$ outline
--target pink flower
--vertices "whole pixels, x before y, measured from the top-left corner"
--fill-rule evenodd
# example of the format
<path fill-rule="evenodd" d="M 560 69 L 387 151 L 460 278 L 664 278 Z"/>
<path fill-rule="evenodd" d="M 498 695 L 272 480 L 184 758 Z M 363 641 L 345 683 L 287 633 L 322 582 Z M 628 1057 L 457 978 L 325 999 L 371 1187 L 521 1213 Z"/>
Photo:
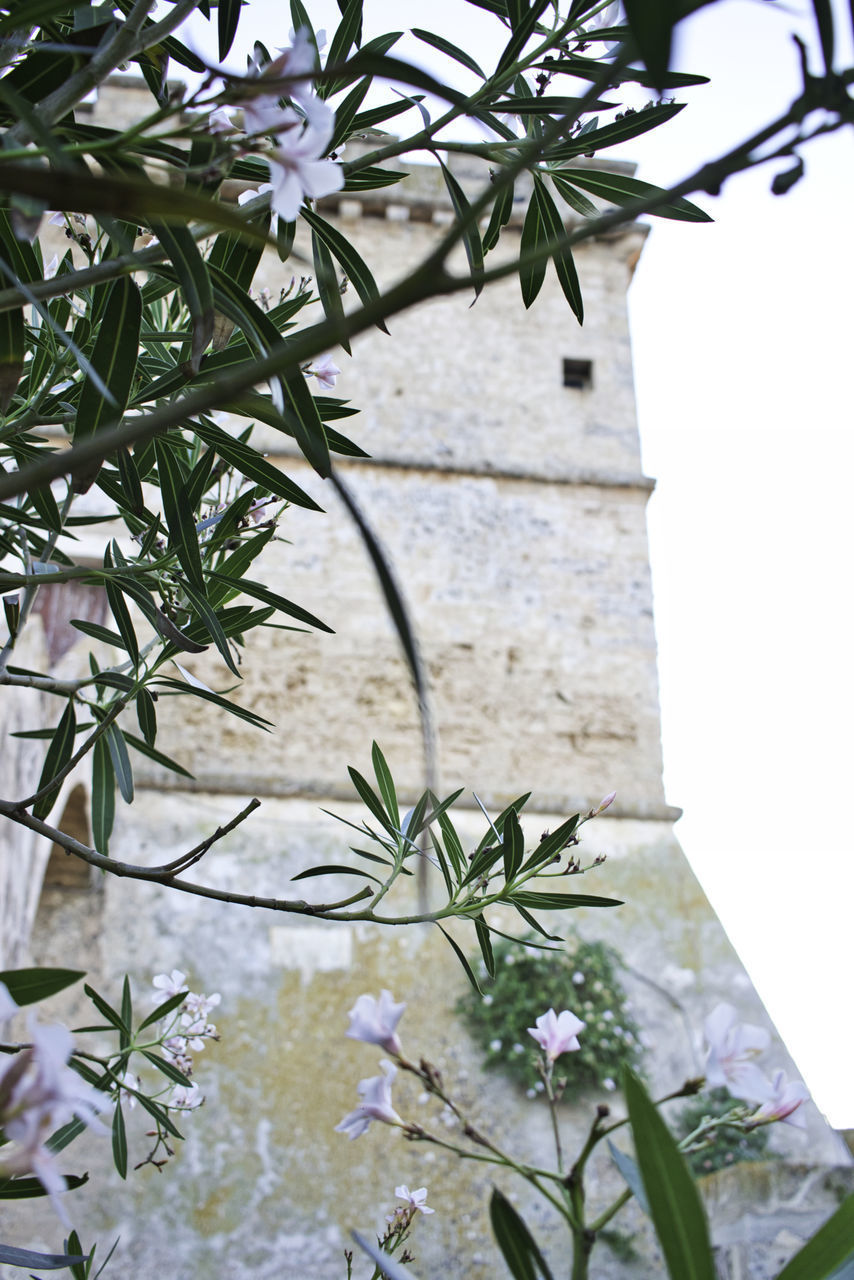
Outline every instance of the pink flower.
<path fill-rule="evenodd" d="M 587 1025 L 566 1009 L 557 1016 L 551 1007 L 545 1014 L 536 1019 L 536 1028 L 528 1028 L 529 1032 L 546 1054 L 549 1064 L 553 1063 L 562 1053 L 580 1050 L 578 1035 Z"/>
<path fill-rule="evenodd" d="M 373 996 L 365 994 L 359 996 L 353 1008 L 349 1011 L 350 1025 L 345 1034 L 350 1038 L 377 1045 L 396 1056 L 400 1055 L 402 1047 L 396 1032 L 397 1025 L 406 1007 L 405 1002 L 396 1004 L 391 993 L 383 988 L 378 1002 Z"/>
<path fill-rule="evenodd" d="M 705 1071 L 707 1083 L 713 1087 L 726 1087 L 732 1095 L 743 1100 L 764 1103 L 768 1095 L 769 1085 L 765 1075 L 753 1060 L 770 1045 L 770 1035 L 765 1029 L 740 1023 L 735 1009 L 727 1003 L 720 1003 L 704 1021 L 704 1031 L 709 1048 Z"/>
<path fill-rule="evenodd" d="M 407 1202 L 407 1207 L 414 1211 L 419 1211 L 425 1214 L 431 1214 L 436 1211 L 426 1205 L 426 1200 L 428 1193 L 427 1189 L 424 1187 L 410 1191 L 406 1185 L 401 1185 L 395 1188 L 395 1195 L 399 1198 Z"/>
<path fill-rule="evenodd" d="M 308 372 L 317 379 L 318 386 L 325 390 L 334 390 L 337 376 L 342 372 L 334 363 L 331 355 L 327 353 L 314 362 Z"/>
<path fill-rule="evenodd" d="M 612 804 L 616 797 L 617 791 L 613 791 L 603 798 L 595 811 L 596 815 L 600 814 Z"/>
<path fill-rule="evenodd" d="M 782 1069 L 776 1070 L 771 1082 L 768 1082 L 768 1094 L 762 1105 L 751 1119 L 751 1125 L 781 1121 L 805 1130 L 807 1124 L 805 1115 L 797 1109 L 809 1096 L 807 1089 L 801 1081 L 787 1081 Z"/>
<path fill-rule="evenodd" d="M 359 1082 L 357 1091 L 364 1100 L 335 1127 L 335 1131 L 347 1133 L 351 1140 L 357 1138 L 367 1131 L 372 1120 L 377 1120 L 394 1125 L 400 1125 L 404 1123 L 391 1105 L 391 1086 L 398 1069 L 386 1059 L 382 1059 L 380 1065 L 383 1069 L 383 1075 L 366 1079 Z"/>

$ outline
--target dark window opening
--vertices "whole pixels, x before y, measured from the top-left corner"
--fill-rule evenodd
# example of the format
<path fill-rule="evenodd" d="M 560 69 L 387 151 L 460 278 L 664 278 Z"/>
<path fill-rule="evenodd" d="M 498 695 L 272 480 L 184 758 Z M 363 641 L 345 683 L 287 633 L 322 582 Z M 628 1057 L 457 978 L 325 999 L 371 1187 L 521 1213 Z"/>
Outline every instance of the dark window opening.
<path fill-rule="evenodd" d="M 43 881 L 44 886 L 68 890 L 88 890 L 93 887 L 93 868 L 85 861 L 68 853 L 62 846 L 53 843 Z M 59 824 L 61 830 L 82 844 L 89 846 L 90 840 L 86 790 L 79 784 L 71 790 Z"/>
<path fill-rule="evenodd" d="M 592 361 L 588 359 L 571 359 L 565 358 L 563 362 L 563 385 L 575 389 L 583 389 L 592 386 Z"/>

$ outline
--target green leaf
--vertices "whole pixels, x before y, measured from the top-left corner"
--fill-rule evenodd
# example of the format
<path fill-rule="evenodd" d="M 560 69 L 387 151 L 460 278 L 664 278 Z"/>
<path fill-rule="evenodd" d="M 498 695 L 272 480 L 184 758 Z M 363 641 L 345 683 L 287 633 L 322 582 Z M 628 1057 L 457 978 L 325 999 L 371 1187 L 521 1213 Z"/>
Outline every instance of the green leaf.
<path fill-rule="evenodd" d="M 190 366 L 193 372 L 198 372 L 202 356 L 213 335 L 214 321 L 214 302 L 212 286 L 207 267 L 189 227 L 177 223 L 171 224 L 159 219 L 151 219 L 150 225 L 153 232 L 161 242 L 175 269 L 193 324 Z M 241 0 L 234 0 L 238 6 Z"/>
<path fill-rule="evenodd" d="M 199 546 L 193 511 L 187 502 L 185 482 L 176 455 L 163 439 L 155 438 L 154 443 L 164 515 L 170 536 L 170 540 L 189 581 L 201 592 L 205 590 Z"/>
<path fill-rule="evenodd" d="M 170 997 L 155 1008 L 153 1012 L 140 1024 L 139 1031 L 143 1030 L 164 1018 L 171 1012 L 180 1007 L 183 1003 L 188 993 L 188 989 L 181 991 Z"/>
<path fill-rule="evenodd" d="M 37 789 L 39 791 L 61 772 L 73 755 L 76 727 L 76 723 L 73 699 L 69 699 L 57 726 L 47 752 Z M 43 820 L 50 812 L 59 794 L 61 781 L 43 797 L 33 805 L 33 816 Z"/>
<path fill-rule="evenodd" d="M 475 295 L 479 295 L 483 287 L 482 275 L 483 271 L 483 248 L 476 222 L 470 221 L 462 232 L 463 243 L 468 261 Z M 440 161 L 443 177 L 458 221 L 461 225 L 470 218 L 471 206 L 458 181 L 444 163 Z"/>
<path fill-rule="evenodd" d="M 166 755 L 149 746 L 146 742 L 125 731 L 124 736 L 127 744 L 148 758 L 170 770 L 188 778 L 195 776 Z"/>
<path fill-rule="evenodd" d="M 385 1280 L 416 1280 L 414 1274 L 390 1255 L 380 1248 L 378 1244 L 368 1240 L 357 1231 L 353 1230 L 351 1235 L 356 1244 L 373 1260 L 376 1265 L 375 1274 L 380 1273 Z"/>
<path fill-rule="evenodd" d="M 567 182 L 562 172 L 550 171 L 550 176 L 556 189 L 567 204 L 579 215 L 589 218 L 597 216 L 597 208 L 587 197 L 583 195 Z"/>
<path fill-rule="evenodd" d="M 850 1195 L 807 1243 L 788 1263 L 779 1274 L 776 1280 L 825 1280 L 854 1255 L 854 1195 Z"/>
<path fill-rule="evenodd" d="M 312 235 L 312 253 L 317 291 L 324 313 L 328 319 L 342 335 L 340 342 L 346 353 L 351 354 L 350 345 L 345 333 L 345 317 L 338 275 L 331 255 L 325 242 L 313 230 Z"/>
<path fill-rule="evenodd" d="M 612 1158 L 630 1189 L 647 1216 L 651 1216 L 648 1202 L 638 1167 L 636 1163 L 630 1156 L 619 1149 L 608 1138 L 607 1145 Z"/>
<path fill-rule="evenodd" d="M 130 1027 L 124 1021 L 120 1013 L 111 1006 L 90 984 L 86 983 L 83 990 L 107 1022 L 125 1036 L 130 1036 Z"/>
<path fill-rule="evenodd" d="M 210 578 L 217 582 L 227 582 L 242 593 L 248 595 L 272 606 L 283 613 L 320 630 L 332 634 L 332 628 L 306 610 L 271 591 L 262 584 L 245 578 L 235 580 L 217 571 L 210 571 Z"/>
<path fill-rule="evenodd" d="M 377 166 L 367 166 L 347 175 L 343 190 L 348 193 L 359 192 L 383 188 L 397 183 L 409 176 L 406 171 L 385 169 Z M 364 112 L 353 121 L 353 130 L 363 130 L 373 126 L 365 118 L 370 116 L 377 117 L 378 112 Z M 399 114 L 410 107 L 410 102 L 405 101 L 393 111 L 384 111 L 381 118 L 387 118 L 391 115 Z M 305 207 L 301 212 L 305 214 Z"/>
<path fill-rule="evenodd" d="M 379 291 L 373 276 L 361 257 L 355 249 L 338 230 L 307 207 L 303 212 L 304 218 L 318 238 L 324 243 L 340 264 L 363 304 L 367 305 L 379 297 Z M 381 328 L 385 329 L 384 323 Z"/>
<path fill-rule="evenodd" d="M 125 1179 L 127 1175 L 128 1152 L 126 1132 L 120 1099 L 117 1099 L 113 1118 L 112 1131 L 112 1148 L 114 1164 L 121 1178 Z"/>
<path fill-rule="evenodd" d="M 321 511 L 319 505 L 297 485 L 250 446 L 232 437 L 209 421 L 201 422 L 194 421 L 191 425 L 193 432 L 215 448 L 220 457 L 247 478 L 261 485 L 283 500 L 310 510 Z"/>
<path fill-rule="evenodd" d="M 653 104 L 608 125 L 595 129 L 549 148 L 546 158 L 550 161 L 562 161 L 596 152 L 602 149 L 624 143 L 662 124 L 680 112 L 686 104 L 669 103 Z"/>
<path fill-rule="evenodd" d="M 494 248 L 498 242 L 501 230 L 507 224 L 512 213 L 514 192 L 514 183 L 505 183 L 499 191 L 492 208 L 488 225 L 483 237 L 483 249 L 485 253 Z"/>
<path fill-rule="evenodd" d="M 225 633 L 216 613 L 202 592 L 198 591 L 187 581 L 184 585 L 185 593 L 198 614 L 226 664 L 235 676 L 240 680 L 241 674 L 232 655 Z"/>
<path fill-rule="evenodd" d="M 220 63 L 224 61 L 232 46 L 238 27 L 242 0 L 218 0 L 218 56 Z"/>
<path fill-rule="evenodd" d="M 124 276 L 108 285 L 108 294 L 90 359 L 91 367 L 97 378 L 88 372 L 81 387 L 73 433 L 76 443 L 121 418 L 127 404 L 136 371 L 141 319 L 141 295 L 131 276 Z M 106 397 L 98 384 L 98 377 L 108 393 Z"/>
<path fill-rule="evenodd" d="M 682 15 L 680 0 L 626 0 L 624 7 L 626 18 L 643 60 L 656 88 L 663 89 L 670 62 L 673 27 Z"/>
<path fill-rule="evenodd" d="M 158 677 L 156 683 L 163 688 L 182 696 L 191 695 L 210 702 L 227 712 L 260 729 L 269 730 L 271 723 L 259 715 L 235 703 L 230 702 L 222 696 L 210 690 L 201 688 L 197 685 L 191 685 L 185 681 L 167 677 Z M 144 744 L 136 743 L 137 750 L 142 750 Z M 144 754 L 152 754 L 147 749 Z"/>
<path fill-rule="evenodd" d="M 0 1179 L 0 1200 L 24 1199 L 42 1197 L 48 1195 L 38 1178 L 28 1178 Z M 72 1175 L 64 1174 L 67 1190 L 75 1189 L 85 1184 L 88 1180 L 88 1174 L 80 1175 Z M 86 1127 L 81 1122 L 71 1122 L 80 1124 L 80 1131 Z"/>
<path fill-rule="evenodd" d="M 11 997 L 21 1007 L 49 998 L 86 976 L 84 971 L 56 968 L 31 967 L 14 970 L 0 971 L 0 980 L 6 987 Z"/>
<path fill-rule="evenodd" d="M 466 52 L 441 36 L 426 30 L 418 28 L 411 28 L 411 34 L 417 38 L 447 55 L 478 75 L 482 80 L 486 80 L 486 75 L 477 62 Z"/>
<path fill-rule="evenodd" d="M 121 634 L 122 645 L 128 653 L 135 668 L 139 665 L 139 650 L 132 621 L 121 591 L 108 576 L 104 583 L 108 602 L 111 612 Z M 112 561 L 107 548 L 104 558 L 105 567 L 112 567 Z"/>
<path fill-rule="evenodd" d="M 513 878 L 521 865 L 524 858 L 524 838 L 522 830 L 515 812 L 511 812 L 505 821 L 503 833 L 503 851 L 505 878 L 509 883 Z"/>
<path fill-rule="evenodd" d="M 517 21 L 513 28 L 513 33 L 499 60 L 495 75 L 499 76 L 516 62 L 534 32 L 538 20 L 551 0 L 532 0 L 525 12 L 517 12 Z M 512 4 L 517 8 L 517 0 L 511 0 Z"/>
<path fill-rule="evenodd" d="M 130 1028 L 133 1020 L 133 1008 L 129 977 L 125 974 L 123 982 L 121 1012 L 122 1019 L 125 1025 Z M 123 1043 L 120 1048 L 124 1049 L 127 1048 L 128 1044 Z"/>
<path fill-rule="evenodd" d="M 109 748 L 102 735 L 96 742 L 92 752 L 92 790 L 91 813 L 93 840 L 97 851 L 103 855 L 108 856 L 109 839 L 113 826 L 115 811 L 115 777 Z"/>
<path fill-rule="evenodd" d="M 482 914 L 473 917 L 476 933 L 486 971 L 490 977 L 495 978 L 495 961 L 490 936 L 490 932 Z"/>
<path fill-rule="evenodd" d="M 560 179 L 580 187 L 620 207 L 630 204 L 640 199 L 648 199 L 665 193 L 663 188 L 623 175 L 585 169 L 564 169 L 551 175 L 557 186 Z M 650 216 L 657 216 L 675 220 L 694 222 L 712 222 L 713 218 L 699 207 L 681 197 L 650 211 Z"/>
<path fill-rule="evenodd" d="M 490 1217 L 495 1239 L 514 1280 L 552 1280 L 552 1274 L 524 1221 L 510 1202 L 497 1188 L 493 1188 L 490 1204 Z"/>
<path fill-rule="evenodd" d="M 116 722 L 112 721 L 107 727 L 104 734 L 107 744 L 114 773 L 122 799 L 129 804 L 133 802 L 134 792 L 133 775 L 123 734 Z"/>
<path fill-rule="evenodd" d="M 520 244 L 520 255 L 524 257 L 537 251 L 547 242 L 548 238 L 535 188 L 530 201 L 523 225 Z M 527 310 L 533 304 L 542 286 L 545 277 L 546 265 L 545 256 L 524 264 L 520 267 L 519 275 L 523 301 Z"/>
<path fill-rule="evenodd" d="M 569 839 L 575 834 L 581 816 L 577 814 L 566 820 L 553 832 L 543 838 L 524 864 L 523 870 L 528 870 L 551 861 L 564 849 Z"/>
<path fill-rule="evenodd" d="M 579 323 L 583 323 L 583 303 L 577 274 L 570 246 L 566 245 L 561 247 L 556 247 L 551 255 L 562 291 Z M 550 194 L 540 178 L 535 176 L 533 200 L 538 202 L 540 215 L 547 239 L 554 241 L 567 234 L 565 225 Z"/>
<path fill-rule="evenodd" d="M 531 910 L 561 910 L 582 907 L 612 907 L 624 904 L 619 900 L 584 894 L 570 894 L 520 891 L 512 895 L 512 902 Z"/>
<path fill-rule="evenodd" d="M 361 40 L 363 0 L 348 0 L 342 7 L 343 11 L 342 18 L 330 42 L 327 57 L 327 66 L 334 67 L 345 62 L 354 43 L 358 45 Z M 323 97 L 329 95 L 325 85 L 319 85 L 319 94 Z"/>
<path fill-rule="evenodd" d="M 383 754 L 375 740 L 372 744 L 372 761 L 379 790 L 389 816 L 395 827 L 400 828 L 400 816 L 398 804 L 393 778 Z"/>
<path fill-rule="evenodd" d="M 176 1084 L 186 1087 L 188 1083 L 187 1076 L 183 1073 L 175 1066 L 167 1060 L 147 1050 L 143 1050 L 143 1056 L 159 1071 L 171 1081 Z"/>
<path fill-rule="evenodd" d="M 292 882 L 300 880 L 330 874 L 355 875 L 370 879 L 379 885 L 383 882 L 362 868 L 348 866 L 344 864 L 323 864 L 303 871 L 291 877 Z"/>
<path fill-rule="evenodd" d="M 653 1222 L 671 1280 L 716 1280 L 707 1223 L 699 1194 L 684 1159 L 667 1127 L 637 1076 L 630 1069 L 624 1068 L 623 1083 L 638 1163 Z"/>
<path fill-rule="evenodd" d="M 396 826 L 399 826 L 399 816 L 396 824 L 390 820 L 380 800 L 367 781 L 355 768 L 348 766 L 348 772 L 356 790 L 365 805 L 390 835 L 396 838 Z"/>
<path fill-rule="evenodd" d="M 88 1260 L 84 1255 L 66 1254 L 47 1254 L 18 1248 L 0 1243 L 0 1263 L 20 1268 L 35 1267 L 41 1270 L 53 1270 L 66 1269 L 77 1263 L 84 1263 Z M 62 7 L 67 7 L 65 1 Z"/>
<path fill-rule="evenodd" d="M 148 746 L 152 747 L 156 739 L 157 729 L 155 703 L 147 689 L 141 688 L 137 691 L 136 702 L 138 723 Z"/>
<path fill-rule="evenodd" d="M 478 994 L 482 996 L 483 992 L 471 967 L 463 951 L 449 933 L 437 921 L 437 926 L 451 946 L 462 966 L 469 981 Z"/>

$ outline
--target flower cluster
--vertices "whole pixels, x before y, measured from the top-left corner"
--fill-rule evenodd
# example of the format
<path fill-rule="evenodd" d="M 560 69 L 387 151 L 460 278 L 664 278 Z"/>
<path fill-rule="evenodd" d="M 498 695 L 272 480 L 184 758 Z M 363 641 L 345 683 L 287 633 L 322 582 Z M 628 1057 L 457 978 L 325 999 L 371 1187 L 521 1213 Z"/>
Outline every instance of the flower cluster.
<path fill-rule="evenodd" d="M 104 1134 L 108 1133 L 95 1114 L 109 1105 L 107 1097 L 87 1084 L 67 1065 L 73 1048 L 72 1034 L 61 1024 L 41 1026 L 30 1012 L 27 1024 L 30 1043 L 0 1067 L 0 1129 L 11 1147 L 0 1150 L 0 1178 L 32 1173 L 38 1178 L 63 1222 L 71 1225 L 59 1197 L 66 1188 L 66 1183 L 45 1144 L 52 1133 L 75 1117 L 93 1129 Z M 4 984 L 0 983 L 0 1022 L 7 1020 L 18 1008 Z"/>
<path fill-rule="evenodd" d="M 777 1070 L 769 1081 L 755 1060 L 770 1045 L 770 1036 L 764 1029 L 739 1022 L 736 1010 L 727 1003 L 720 1003 L 705 1020 L 704 1028 L 707 1045 L 706 1080 L 710 1086 L 727 1088 L 735 1098 L 759 1105 L 750 1122 L 755 1125 L 782 1121 L 801 1128 L 806 1128 L 806 1120 L 799 1107 L 810 1095 L 801 1081 L 787 1081 L 783 1070 Z"/>
<path fill-rule="evenodd" d="M 263 65 L 255 62 L 250 80 L 256 80 L 260 91 L 243 104 L 243 129 L 250 138 L 272 138 L 272 149 L 265 153 L 270 172 L 271 208 L 287 223 L 295 220 L 305 197 L 316 198 L 339 191 L 345 182 L 342 166 L 326 156 L 334 132 L 335 112 L 314 93 L 312 85 L 316 54 L 314 39 L 305 27 L 291 33 L 291 46 L 280 48 L 278 57 Z M 221 108 L 212 114 L 209 125 L 213 132 L 223 133 L 231 127 L 230 117 Z M 284 83 L 291 105 L 281 106 L 281 91 Z"/>
<path fill-rule="evenodd" d="M 396 1003 L 391 993 L 383 988 L 379 1000 L 368 994 L 360 995 L 349 1013 L 350 1025 L 345 1033 L 348 1037 L 379 1046 L 399 1059 L 402 1055 L 402 1045 L 395 1029 L 406 1007 L 405 1002 Z M 384 1074 L 359 1081 L 357 1089 L 362 1102 L 335 1127 L 335 1131 L 347 1133 L 352 1140 L 367 1132 L 372 1119 L 403 1127 L 404 1123 L 393 1107 L 391 1100 L 391 1087 L 397 1073 L 397 1067 L 386 1058 L 379 1061 Z"/>
<path fill-rule="evenodd" d="M 184 999 L 169 1015 L 168 1023 L 164 1021 L 161 1038 L 163 1056 L 187 1078 L 187 1085 L 174 1085 L 166 1104 L 171 1109 L 192 1110 L 202 1105 L 204 1099 L 196 1083 L 189 1081 L 193 1071 L 192 1054 L 204 1049 L 206 1040 L 218 1040 L 216 1026 L 207 1021 L 208 1014 L 221 1003 L 220 993 L 209 995 L 192 993 L 186 988 L 185 973 L 173 969 L 170 974 L 159 974 L 152 979 L 157 1001 L 167 1000 L 184 993 Z"/>

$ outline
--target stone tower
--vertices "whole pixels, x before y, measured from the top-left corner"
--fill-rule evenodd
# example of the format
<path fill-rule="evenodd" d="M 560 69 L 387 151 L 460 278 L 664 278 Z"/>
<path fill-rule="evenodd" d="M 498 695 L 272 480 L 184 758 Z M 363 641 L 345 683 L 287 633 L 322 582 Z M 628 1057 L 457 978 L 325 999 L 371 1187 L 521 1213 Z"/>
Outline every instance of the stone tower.
<path fill-rule="evenodd" d="M 581 246 L 576 257 L 588 318 L 580 329 L 553 280 L 526 315 L 515 282 L 496 285 L 471 308 L 469 297 L 437 301 L 357 340 L 337 389 L 364 411 L 341 425 L 371 456 L 337 466 L 388 553 L 414 617 L 433 696 L 442 788 L 471 787 L 493 811 L 524 790 L 535 792 L 523 825 L 530 838 L 616 788 L 618 801 L 586 839 L 584 850 L 609 856 L 582 887 L 626 901 L 617 912 L 576 912 L 580 935 L 615 942 L 627 961 L 627 985 L 651 1044 L 652 1079 L 670 1086 L 700 1071 L 699 1030 L 709 1008 L 726 997 L 752 1022 L 768 1019 L 675 840 L 662 785 L 658 693 L 645 508 L 652 484 L 641 472 L 625 294 L 646 233 L 636 226 Z M 36 923 L 32 949 L 39 960 L 69 962 L 68 948 L 85 926 L 88 943 L 79 958 L 107 992 L 127 967 L 141 991 L 157 971 L 182 968 L 196 990 L 221 991 L 221 1040 L 197 1067 L 209 1104 L 185 1124 L 189 1148 L 161 1179 L 145 1168 L 108 1205 L 93 1195 L 83 1216 L 87 1235 L 120 1236 L 125 1269 L 197 1280 L 209 1275 L 339 1277 L 349 1226 L 373 1231 L 397 1183 L 436 1185 L 442 1210 L 418 1236 L 419 1273 L 477 1278 L 493 1274 L 494 1257 L 484 1211 L 490 1180 L 479 1167 L 438 1159 L 384 1130 L 351 1145 L 332 1128 L 355 1101 L 355 1082 L 376 1070 L 370 1050 L 343 1039 L 346 1011 L 360 992 L 387 986 L 408 1003 L 406 1049 L 428 1056 L 505 1142 L 548 1143 L 548 1121 L 498 1078 L 478 1076 L 478 1055 L 452 1011 L 465 982 L 449 950 L 428 931 L 389 935 L 181 897 L 151 885 L 109 881 L 94 887 L 49 890 Z M 379 740 L 405 799 L 422 789 L 424 769 L 416 701 L 362 541 L 332 491 L 273 430 L 259 429 L 267 455 L 317 498 L 327 515 L 290 509 L 263 566 L 271 587 L 325 619 L 335 635 L 256 631 L 236 698 L 277 726 L 267 735 L 190 700 L 160 699 L 158 714 L 164 748 L 195 775 L 192 785 L 136 760 L 138 804 L 122 813 L 111 851 L 120 860 L 161 863 L 191 846 L 256 794 L 264 807 L 206 858 L 200 878 L 245 892 L 294 896 L 288 878 L 308 865 L 347 858 L 347 832 L 320 809 L 359 821 L 345 766 L 368 770 L 371 738 Z M 321 212 L 340 225 L 384 284 L 424 256 L 450 213 L 438 170 L 424 169 L 414 181 L 355 200 L 334 197 Z M 234 682 L 207 656 L 186 665 L 217 689 Z M 275 293 L 288 282 L 276 258 L 264 261 L 255 283 Z M 811 1156 L 837 1154 L 819 1116 L 813 1113 Z M 416 1114 L 423 1103 L 403 1090 L 400 1105 Z M 589 1100 L 576 1114 L 580 1130 L 589 1123 Z M 482 825 L 472 803 L 471 833 Z M 145 1138 L 131 1134 L 142 1159 Z"/>

